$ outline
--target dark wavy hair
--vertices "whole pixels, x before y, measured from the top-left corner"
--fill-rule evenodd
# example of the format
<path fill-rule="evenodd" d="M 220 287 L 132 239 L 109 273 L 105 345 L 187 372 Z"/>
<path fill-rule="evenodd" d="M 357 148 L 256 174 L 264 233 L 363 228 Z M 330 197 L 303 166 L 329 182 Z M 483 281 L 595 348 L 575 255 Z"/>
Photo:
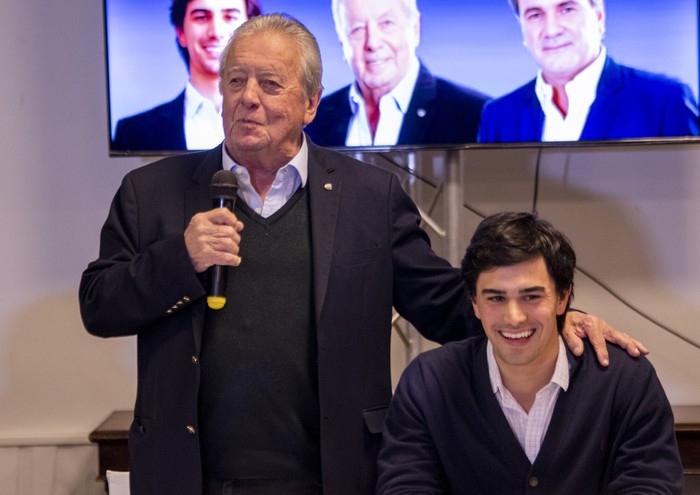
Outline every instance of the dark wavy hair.
<path fill-rule="evenodd" d="M 462 273 L 470 299 L 474 300 L 476 296 L 476 283 L 480 273 L 498 267 L 509 266 L 542 256 L 549 274 L 553 278 L 558 297 L 563 297 L 569 288 L 571 292 L 567 304 L 567 311 L 573 298 L 574 276 L 576 256 L 572 246 L 566 236 L 554 228 L 550 223 L 528 212 L 503 212 L 485 218 L 479 225 L 474 233 L 461 264 Z M 558 326 L 561 331 L 564 315 L 558 318 Z"/>
<path fill-rule="evenodd" d="M 184 20 L 187 9 L 187 5 L 193 0 L 173 0 L 170 11 L 170 20 L 173 26 L 182 30 L 184 24 Z M 261 15 L 262 11 L 259 0 L 244 0 L 246 4 L 247 17 L 249 18 Z M 185 62 L 189 71 L 189 53 L 187 48 L 181 46 L 176 35 L 176 45 L 182 58 Z"/>

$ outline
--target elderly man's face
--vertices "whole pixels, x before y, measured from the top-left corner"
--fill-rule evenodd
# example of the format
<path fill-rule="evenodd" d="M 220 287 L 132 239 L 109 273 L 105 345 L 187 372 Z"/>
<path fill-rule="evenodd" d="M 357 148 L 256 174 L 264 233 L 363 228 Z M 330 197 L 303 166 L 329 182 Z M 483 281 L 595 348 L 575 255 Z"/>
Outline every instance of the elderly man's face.
<path fill-rule="evenodd" d="M 276 160 L 286 157 L 291 158 L 300 148 L 302 127 L 311 122 L 316 112 L 321 93 L 304 97 L 299 72 L 301 57 L 300 51 L 294 40 L 283 34 L 271 32 L 261 32 L 240 39 L 231 48 L 225 61 L 221 84 L 223 99 L 223 116 L 226 147 L 233 158 L 240 163 L 259 161 L 272 157 Z"/>
<path fill-rule="evenodd" d="M 369 91 L 379 95 L 385 94 L 392 90 L 406 74 L 411 58 L 414 54 L 419 42 L 420 23 L 418 18 L 411 19 L 405 6 L 403 0 L 343 0 L 340 6 L 340 36 L 346 58 L 350 63 L 363 92 Z"/>
<path fill-rule="evenodd" d="M 600 52 L 605 25 L 605 13 L 601 1 L 593 7 L 589 0 L 519 0 L 519 16 L 525 44 L 542 70 L 545 80 L 551 84 L 564 84 L 572 79 L 595 59 Z"/>
<path fill-rule="evenodd" d="M 246 0 L 192 0 L 187 6 L 182 28 L 177 29 L 178 41 L 182 47 L 188 50 L 190 61 L 190 72 L 195 78 L 197 74 L 212 76 L 218 76 L 220 55 L 235 29 L 247 20 Z"/>

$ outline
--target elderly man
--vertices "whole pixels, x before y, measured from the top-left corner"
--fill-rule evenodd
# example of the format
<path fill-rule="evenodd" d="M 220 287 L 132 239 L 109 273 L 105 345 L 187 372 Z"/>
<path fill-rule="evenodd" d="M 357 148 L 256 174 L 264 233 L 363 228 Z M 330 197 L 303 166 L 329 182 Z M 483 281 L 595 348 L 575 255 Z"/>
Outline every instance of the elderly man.
<path fill-rule="evenodd" d="M 609 56 L 602 42 L 605 33 L 606 19 L 604 0 L 510 0 L 520 24 L 525 44 L 540 69 L 536 78 L 513 92 L 490 102 L 484 109 L 479 134 L 479 142 L 606 140 L 610 139 L 691 136 L 698 135 L 698 108 L 691 91 L 687 85 L 661 75 L 642 71 L 618 64 Z"/>
<path fill-rule="evenodd" d="M 420 15 L 415 0 L 333 0 L 332 7 L 336 30 L 343 47 L 344 55 L 355 76 L 355 82 L 322 99 L 316 119 L 306 130 L 317 144 L 329 146 L 356 146 L 410 144 L 449 144 L 475 142 L 482 108 L 487 99 L 485 95 L 434 76 L 415 54 L 420 41 Z"/>
<path fill-rule="evenodd" d="M 683 478 L 670 405 L 651 364 L 643 357 L 635 359 L 616 348 L 609 349 L 614 358 L 610 366 L 602 369 L 589 352 L 580 358 L 567 352 L 559 333 L 573 294 L 576 255 L 567 238 L 547 222 L 528 213 L 502 213 L 486 218 L 477 228 L 461 265 L 474 312 L 483 324 L 486 335 L 445 346 L 417 357 L 404 372 L 389 411 L 379 461 L 379 494 L 446 494 L 503 495 L 528 493 L 561 494 L 641 493 L 648 494 L 681 494 Z"/>
<path fill-rule="evenodd" d="M 102 231 L 100 257 L 86 268 L 80 286 L 81 313 L 88 332 L 104 337 L 138 335 L 138 391 L 129 442 L 132 494 L 371 494 L 376 480 L 376 462 L 384 416 L 391 397 L 390 346 L 392 305 L 428 337 L 441 343 L 483 331 L 469 310 L 459 272 L 431 250 L 416 208 L 393 174 L 314 145 L 301 129 L 314 118 L 321 93 L 321 62 L 317 42 L 301 23 L 281 15 L 253 17 L 236 30 L 222 56 L 221 83 L 225 137 L 223 144 L 209 151 L 167 158 L 126 174 Z M 223 169 L 233 171 L 239 184 L 235 209 L 212 208 L 209 188 L 213 175 Z M 205 304 L 213 266 L 227 266 L 226 305 L 216 311 Z M 628 336 L 617 334 L 635 354 L 639 348 Z M 600 343 L 605 325 L 598 321 L 598 331 L 592 334 Z M 601 360 L 608 354 L 602 345 Z"/>
<path fill-rule="evenodd" d="M 189 79 L 185 88 L 176 98 L 144 112 L 118 121 L 112 149 L 122 151 L 168 151 L 208 149 L 217 145 L 223 138 L 221 115 L 222 97 L 219 90 L 219 57 L 234 30 L 246 20 L 261 13 L 258 0 L 173 0 L 170 17 L 176 33 L 177 46 L 188 69 Z"/>

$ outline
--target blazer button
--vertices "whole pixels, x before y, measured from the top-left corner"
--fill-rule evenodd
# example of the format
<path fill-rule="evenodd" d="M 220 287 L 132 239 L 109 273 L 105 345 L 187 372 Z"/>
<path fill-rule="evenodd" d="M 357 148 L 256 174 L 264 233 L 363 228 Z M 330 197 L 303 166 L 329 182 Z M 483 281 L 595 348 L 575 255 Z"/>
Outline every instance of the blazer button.
<path fill-rule="evenodd" d="M 199 360 L 200 359 L 196 356 L 194 354 L 191 358 L 193 364 L 198 364 Z"/>
<path fill-rule="evenodd" d="M 195 430 L 194 426 L 188 425 L 186 428 L 188 433 L 195 435 L 196 433 L 196 428 Z"/>
<path fill-rule="evenodd" d="M 539 482 L 538 478 L 534 476 L 533 476 L 529 478 L 528 483 L 531 488 L 535 488 L 538 486 Z"/>

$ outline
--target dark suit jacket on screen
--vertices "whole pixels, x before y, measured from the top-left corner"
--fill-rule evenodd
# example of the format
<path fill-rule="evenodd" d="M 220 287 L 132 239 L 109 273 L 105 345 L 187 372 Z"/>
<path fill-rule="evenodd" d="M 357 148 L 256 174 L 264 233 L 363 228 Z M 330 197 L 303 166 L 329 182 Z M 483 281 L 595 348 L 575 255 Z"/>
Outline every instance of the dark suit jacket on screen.
<path fill-rule="evenodd" d="M 607 57 L 599 83 L 595 100 L 591 107 L 580 140 L 600 140 L 659 137 L 698 136 L 698 108 L 690 88 L 686 85 L 662 75 L 642 71 L 617 64 L 612 58 Z M 479 135 L 479 142 L 532 142 L 541 141 L 544 123 L 544 115 L 535 92 L 535 79 L 509 94 L 491 101 L 484 108 Z"/>
<path fill-rule="evenodd" d="M 142 113 L 127 117 L 118 121 L 112 147 L 112 151 L 179 151 L 187 149 L 186 144 L 184 125 L 184 106 L 185 92 L 183 91 L 173 100 L 153 108 Z"/>
<path fill-rule="evenodd" d="M 325 493 L 336 495 L 372 494 L 376 477 L 376 462 L 384 416 L 391 397 L 390 362 L 391 305 L 431 338 L 440 342 L 465 337 L 472 318 L 458 271 L 431 251 L 425 232 L 420 229 L 418 211 L 394 174 L 309 143 L 308 184 L 313 261 L 313 288 L 318 355 L 322 476 Z M 170 157 L 126 174 L 101 233 L 100 255 L 83 273 L 80 290 L 81 313 L 88 332 L 101 336 L 138 335 L 138 391 L 129 441 L 132 488 L 133 495 L 199 494 L 201 483 L 201 466 L 198 434 L 199 357 L 205 313 L 206 280 L 194 272 L 182 234 L 192 215 L 211 208 L 209 186 L 213 174 L 221 168 L 221 146 L 213 150 Z"/>
<path fill-rule="evenodd" d="M 481 111 L 488 97 L 474 90 L 459 86 L 431 74 L 425 66 L 421 64 L 415 88 L 398 137 L 398 145 L 410 144 L 423 145 L 468 143 L 476 141 Z M 306 131 L 317 144 L 324 146 L 344 146 L 352 113 L 349 101 L 349 85 L 321 99 L 316 117 L 313 122 L 307 126 Z"/>

